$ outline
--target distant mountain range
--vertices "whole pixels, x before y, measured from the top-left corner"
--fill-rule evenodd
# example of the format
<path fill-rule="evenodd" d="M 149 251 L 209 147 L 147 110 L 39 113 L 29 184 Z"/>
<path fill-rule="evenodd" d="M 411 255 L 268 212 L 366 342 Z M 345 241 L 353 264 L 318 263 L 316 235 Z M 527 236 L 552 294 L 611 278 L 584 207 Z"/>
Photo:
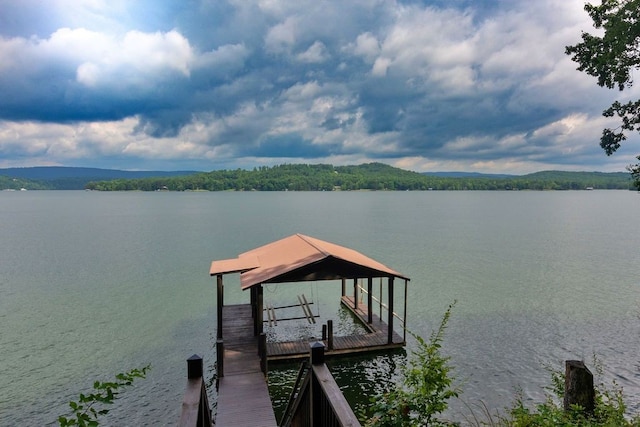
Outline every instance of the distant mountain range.
<path fill-rule="evenodd" d="M 252 170 L 227 170 L 207 172 L 191 171 L 132 171 L 92 168 L 64 167 L 33 167 L 0 169 L 0 190 L 12 189 L 43 190 L 73 190 L 90 189 L 107 191 L 136 190 L 146 191 L 163 190 L 183 191 L 190 190 L 282 191 L 287 190 L 313 191 L 352 190 L 552 190 L 579 189 L 632 189 L 630 173 L 544 171 L 525 175 L 489 174 L 470 172 L 437 172 L 415 173 L 380 163 L 370 163 L 354 166 L 335 166 L 323 164 L 312 165 L 304 164 L 257 167 Z"/>

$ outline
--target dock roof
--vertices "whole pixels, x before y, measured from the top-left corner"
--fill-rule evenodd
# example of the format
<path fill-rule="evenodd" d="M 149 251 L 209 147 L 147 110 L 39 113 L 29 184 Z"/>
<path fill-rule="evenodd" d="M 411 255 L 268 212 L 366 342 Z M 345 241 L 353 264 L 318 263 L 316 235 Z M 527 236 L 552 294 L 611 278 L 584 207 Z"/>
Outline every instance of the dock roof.
<path fill-rule="evenodd" d="M 231 273 L 241 273 L 241 289 L 245 290 L 263 283 L 274 283 L 325 280 L 333 280 L 345 278 L 396 277 L 409 280 L 406 276 L 354 250 L 318 239 L 300 234 L 296 234 L 240 254 L 237 258 L 211 262 L 210 276 Z"/>

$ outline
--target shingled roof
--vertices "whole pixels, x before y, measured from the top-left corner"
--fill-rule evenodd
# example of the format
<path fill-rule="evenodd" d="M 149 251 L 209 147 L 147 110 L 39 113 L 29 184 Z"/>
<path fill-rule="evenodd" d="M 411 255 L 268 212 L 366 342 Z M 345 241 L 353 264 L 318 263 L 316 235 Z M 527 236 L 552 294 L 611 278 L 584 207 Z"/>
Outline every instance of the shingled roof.
<path fill-rule="evenodd" d="M 395 277 L 409 280 L 409 278 L 354 250 L 301 234 L 296 234 L 240 254 L 236 259 L 213 261 L 210 270 L 210 276 L 231 273 L 241 273 L 241 288 L 244 290 L 263 283 L 275 283 L 341 279 L 346 278 Z"/>

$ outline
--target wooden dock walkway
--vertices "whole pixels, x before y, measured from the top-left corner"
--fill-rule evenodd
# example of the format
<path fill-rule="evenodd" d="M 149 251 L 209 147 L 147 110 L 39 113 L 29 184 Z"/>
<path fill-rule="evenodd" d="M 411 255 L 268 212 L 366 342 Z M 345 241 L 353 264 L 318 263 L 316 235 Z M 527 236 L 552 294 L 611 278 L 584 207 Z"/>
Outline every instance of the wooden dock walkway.
<path fill-rule="evenodd" d="M 260 362 L 258 354 L 258 340 L 254 335 L 250 304 L 228 305 L 223 307 L 224 336 L 224 376 L 219 379 L 218 388 L 217 415 L 215 421 L 216 427 L 238 426 L 275 427 L 277 423 L 268 390 L 267 381 L 260 368 Z"/>

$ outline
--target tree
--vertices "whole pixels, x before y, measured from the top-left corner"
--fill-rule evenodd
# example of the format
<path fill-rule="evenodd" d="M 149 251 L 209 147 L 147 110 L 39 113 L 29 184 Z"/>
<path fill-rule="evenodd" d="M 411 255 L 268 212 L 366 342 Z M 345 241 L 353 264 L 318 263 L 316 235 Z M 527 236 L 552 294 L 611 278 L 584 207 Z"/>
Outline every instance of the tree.
<path fill-rule="evenodd" d="M 428 341 L 417 335 L 410 332 L 417 342 L 418 346 L 417 350 L 413 351 L 408 363 L 401 367 L 401 381 L 390 391 L 381 395 L 374 396 L 371 400 L 372 404 L 369 409 L 371 416 L 365 414 L 368 418 L 367 427 L 374 427 L 382 426 L 387 427 L 396 426 L 400 427 L 413 426 L 445 426 L 451 424 L 437 417 L 447 409 L 449 399 L 457 397 L 460 391 L 453 385 L 454 379 L 451 372 L 453 368 L 450 364 L 450 358 L 442 355 L 440 351 L 446 327 L 450 317 L 452 309 L 456 302 L 454 301 L 445 312 L 438 329 L 433 331 Z"/>
<path fill-rule="evenodd" d="M 590 16 L 596 29 L 604 30 L 604 34 L 600 36 L 582 32 L 582 42 L 575 45 L 566 47 L 565 52 L 574 61 L 580 65 L 577 69 L 597 78 L 599 87 L 617 88 L 621 91 L 633 85 L 633 71 L 640 68 L 640 0 L 603 0 L 599 7 L 587 3 L 584 8 Z M 616 129 L 604 128 L 600 144 L 607 155 L 611 155 L 619 148 L 622 141 L 626 140 L 626 132 L 640 131 L 640 100 L 623 103 L 616 101 L 602 113 L 606 117 L 617 117 L 621 119 L 621 125 Z M 636 187 L 640 188 L 640 163 L 628 167 L 634 179 Z M 640 161 L 640 155 L 636 158 Z"/>

